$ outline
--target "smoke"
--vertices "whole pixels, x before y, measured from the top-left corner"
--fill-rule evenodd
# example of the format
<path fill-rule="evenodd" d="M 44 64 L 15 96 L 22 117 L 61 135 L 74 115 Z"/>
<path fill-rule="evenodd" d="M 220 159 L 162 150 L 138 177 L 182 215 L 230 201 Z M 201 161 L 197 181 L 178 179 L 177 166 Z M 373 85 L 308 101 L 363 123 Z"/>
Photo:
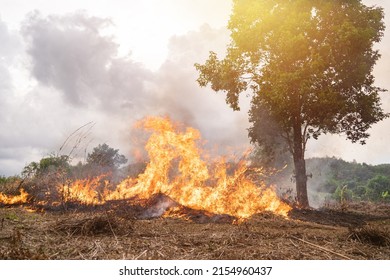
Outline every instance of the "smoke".
<path fill-rule="evenodd" d="M 113 23 L 109 19 L 92 17 L 82 12 L 75 13 L 63 16 L 51 15 L 45 18 L 37 11 L 28 16 L 23 25 L 23 34 L 29 45 L 27 52 L 31 56 L 33 77 L 43 85 L 54 88 L 62 92 L 64 100 L 70 105 L 98 109 L 102 111 L 108 111 L 110 114 L 144 104 L 143 99 L 147 98 L 144 84 L 151 79 L 151 73 L 139 64 L 134 62 L 128 57 L 118 57 L 118 46 L 112 37 L 102 33 Z"/>
<path fill-rule="evenodd" d="M 333 157 L 322 157 L 320 158 L 310 158 L 306 160 L 306 173 L 308 176 L 307 186 L 309 202 L 311 207 L 318 208 L 324 206 L 326 200 L 330 199 L 330 194 L 333 190 L 326 189 L 328 180 L 329 180 L 331 172 L 331 165 L 336 159 Z M 284 168 L 282 168 L 268 178 L 268 184 L 275 185 L 280 196 L 292 201 L 296 201 L 296 185 L 294 173 L 294 167 L 291 159 Z"/>
<path fill-rule="evenodd" d="M 62 15 L 44 15 L 36 11 L 27 15 L 21 26 L 21 31 L 10 32 L 2 21 L 0 25 L 0 37 L 4 43 L 0 48 L 1 55 L 8 59 L 0 61 L 0 100 L 4 108 L 0 113 L 0 128 L 9 132 L 0 136 L 1 146 L 1 174 L 19 173 L 23 167 L 31 161 L 36 161 L 52 152 L 57 152 L 63 142 L 74 130 L 91 121 L 96 123 L 86 144 L 90 150 L 98 144 L 105 143 L 117 148 L 131 160 L 131 152 L 138 145 L 130 140 L 141 136 L 136 134 L 131 128 L 136 121 L 148 115 L 168 115 L 174 120 L 199 129 L 210 146 L 226 147 L 248 146 L 247 131 L 248 123 L 247 116 L 248 100 L 243 99 L 243 111 L 234 113 L 226 104 L 224 94 L 214 93 L 210 88 L 200 88 L 196 81 L 198 74 L 193 63 L 204 63 L 211 49 L 223 54 L 229 39 L 228 31 L 224 28 L 216 29 L 204 24 L 197 30 L 171 37 L 168 46 L 168 54 L 164 63 L 155 71 L 148 70 L 140 63 L 133 60 L 130 55 L 121 56 L 118 51 L 119 45 L 110 33 L 113 23 L 111 19 L 91 16 L 84 12 L 78 12 Z M 17 55 L 17 81 L 12 81 L 9 64 L 14 61 Z M 14 88 L 15 85 L 28 85 L 23 88 Z"/>
<path fill-rule="evenodd" d="M 324 187 L 329 179 L 329 175 L 331 172 L 331 163 L 336 159 L 327 157 L 328 158 L 312 158 L 306 161 L 307 165 L 308 183 L 308 194 L 310 205 L 315 208 L 323 207 L 325 202 L 329 197 L 329 193 L 324 193 L 324 191 L 328 191 Z"/>
<path fill-rule="evenodd" d="M 202 25 L 198 31 L 192 31 L 180 36 L 175 36 L 171 38 L 169 45 L 169 53 L 167 59 L 156 74 L 157 78 L 156 80 L 157 86 L 156 91 L 157 101 L 155 111 L 164 114 L 168 114 L 175 120 L 179 120 L 190 126 L 200 129 L 204 139 L 223 147 L 234 146 L 239 146 L 248 143 L 247 133 L 248 121 L 247 113 L 248 105 L 248 100 L 243 100 L 241 112 L 234 112 L 225 104 L 225 95 L 221 93 L 216 93 L 208 88 L 200 88 L 196 80 L 199 74 L 194 67 L 194 62 L 202 63 L 207 59 L 210 50 L 215 51 L 222 55 L 225 51 L 226 45 L 229 39 L 229 32 L 225 29 L 214 29 L 207 25 Z"/>
<path fill-rule="evenodd" d="M 158 194 L 154 196 L 148 201 L 148 206 L 146 210 L 142 213 L 141 218 L 146 219 L 154 218 L 162 216 L 168 209 L 173 207 L 178 206 L 178 203 L 173 200 L 168 196 L 162 194 Z"/>

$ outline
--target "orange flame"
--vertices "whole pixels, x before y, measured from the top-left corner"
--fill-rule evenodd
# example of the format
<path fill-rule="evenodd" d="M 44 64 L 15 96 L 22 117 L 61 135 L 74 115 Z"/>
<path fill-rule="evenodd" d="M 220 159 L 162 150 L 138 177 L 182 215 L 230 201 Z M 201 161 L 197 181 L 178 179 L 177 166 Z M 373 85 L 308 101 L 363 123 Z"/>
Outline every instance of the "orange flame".
<path fill-rule="evenodd" d="M 213 170 L 203 161 L 196 141 L 200 139 L 200 134 L 198 130 L 189 127 L 181 133 L 168 118 L 149 117 L 137 124 L 152 133 L 146 145 L 150 161 L 144 173 L 135 180 L 131 178 L 125 180 L 118 185 L 116 190 L 108 196 L 108 199 L 130 198 L 136 196 L 143 199 L 149 199 L 153 194 L 163 193 L 182 205 L 193 209 L 206 211 L 217 214 L 227 214 L 242 219 L 248 218 L 254 214 L 264 211 L 271 211 L 277 214 L 285 216 L 291 208 L 280 200 L 272 188 L 266 187 L 264 183 L 257 185 L 247 178 L 246 174 L 247 168 L 245 162 L 241 162 L 233 175 L 227 175 L 227 165 L 224 160 L 219 160 Z"/>
<path fill-rule="evenodd" d="M 107 194 L 107 187 L 109 183 L 106 179 L 105 181 L 106 174 L 89 179 L 80 179 L 73 182 L 72 183 L 59 186 L 60 192 L 62 193 L 63 201 L 66 202 L 78 202 L 87 205 L 97 205 L 105 203 L 105 197 Z"/>
<path fill-rule="evenodd" d="M 0 193 L 0 203 L 3 204 L 7 205 L 20 204 L 26 203 L 28 198 L 28 193 L 22 189 L 21 189 L 19 195 L 11 196 L 13 195 L 7 195 Z"/>
<path fill-rule="evenodd" d="M 201 136 L 199 131 L 193 128 L 180 129 L 178 125 L 173 124 L 168 118 L 154 117 L 149 117 L 137 123 L 137 127 L 149 131 L 151 135 L 147 142 L 145 147 L 150 160 L 144 172 L 136 178 L 127 178 L 113 188 L 106 179 L 106 174 L 90 179 L 81 179 L 68 184 L 58 186 L 58 190 L 62 195 L 63 202 L 76 202 L 88 205 L 96 205 L 103 204 L 109 200 L 135 198 L 146 200 L 157 194 L 164 194 L 180 205 L 196 210 L 200 210 L 214 214 L 225 214 L 235 217 L 239 220 L 246 219 L 257 213 L 265 211 L 271 211 L 276 214 L 286 216 L 291 209 L 291 207 L 279 199 L 273 186 L 266 186 L 264 182 L 255 183 L 249 178 L 248 173 L 254 170 L 249 170 L 245 161 L 241 161 L 234 172 L 229 172 L 228 165 L 224 159 L 220 159 L 211 164 L 202 159 L 202 153 L 198 146 Z M 0 203 L 9 204 L 22 203 L 26 202 L 28 194 L 23 189 L 19 196 L 8 196 L 0 193 Z M 180 215 L 177 210 L 173 209 L 163 215 Z M 258 169 L 258 173 L 263 171 Z"/>

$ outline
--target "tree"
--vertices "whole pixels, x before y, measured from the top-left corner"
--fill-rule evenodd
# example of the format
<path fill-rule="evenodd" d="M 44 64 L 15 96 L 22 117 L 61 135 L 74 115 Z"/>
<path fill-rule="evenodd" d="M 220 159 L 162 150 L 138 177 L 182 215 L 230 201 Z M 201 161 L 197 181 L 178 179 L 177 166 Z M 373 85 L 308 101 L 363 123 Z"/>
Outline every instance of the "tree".
<path fill-rule="evenodd" d="M 372 49 L 374 44 L 380 41 L 385 27 L 383 21 L 383 9 L 379 7 L 368 7 L 362 4 L 360 0 L 234 0 L 233 9 L 228 26 L 232 36 L 225 59 L 218 59 L 217 54 L 211 51 L 206 64 L 194 64 L 200 74 L 197 81 L 202 87 L 210 83 L 213 90 L 226 92 L 226 102 L 235 110 L 239 110 L 239 94 L 248 90 L 253 91 L 250 115 L 252 124 L 263 121 L 255 117 L 259 111 L 268 116 L 276 123 L 279 130 L 279 136 L 283 138 L 293 158 L 295 172 L 297 199 L 301 207 L 308 207 L 306 164 L 304 156 L 307 142 L 310 138 L 316 139 L 323 133 L 344 134 L 348 140 L 364 144 L 369 135 L 367 131 L 371 125 L 389 116 L 382 111 L 379 94 L 385 90 L 374 86 L 373 67 L 380 56 L 377 50 Z M 261 133 L 252 133 L 251 138 L 253 142 L 262 142 Z"/>
<path fill-rule="evenodd" d="M 70 160 L 69 156 L 52 154 L 43 158 L 38 162 L 32 162 L 23 168 L 22 175 L 23 179 L 21 183 L 26 191 L 38 201 L 58 201 L 61 195 L 59 192 L 59 186 L 64 185 L 69 178 L 71 171 Z"/>
<path fill-rule="evenodd" d="M 55 175 L 61 174 L 61 176 L 70 172 L 70 163 L 69 165 L 70 158 L 65 155 L 55 155 L 53 154 L 43 158 L 38 162 L 32 162 L 26 166 L 24 168 L 22 172 L 22 176 L 32 178 L 32 177 L 41 178 L 50 174 L 57 174 Z"/>
<path fill-rule="evenodd" d="M 385 176 L 379 175 L 378 175 L 373 178 L 369 180 L 367 185 L 366 194 L 367 198 L 371 199 L 375 201 L 384 200 L 389 198 L 388 194 L 390 191 L 390 178 Z M 387 196 L 386 194 L 387 191 Z"/>
<path fill-rule="evenodd" d="M 119 168 L 119 167 L 127 162 L 126 156 L 119 154 L 119 149 L 114 149 L 110 147 L 106 144 L 100 144 L 93 149 L 92 153 L 89 153 L 87 157 L 87 165 L 91 167 L 100 169 L 99 172 L 103 171 L 113 171 Z"/>
<path fill-rule="evenodd" d="M 249 129 L 249 138 L 253 140 L 254 148 L 252 154 L 252 160 L 255 164 L 267 169 L 280 169 L 291 163 L 291 157 L 288 151 L 288 146 L 280 134 L 280 129 L 278 123 L 271 118 L 266 110 L 261 110 L 257 109 L 250 112 L 254 113 L 250 117 L 250 121 L 254 124 Z"/>

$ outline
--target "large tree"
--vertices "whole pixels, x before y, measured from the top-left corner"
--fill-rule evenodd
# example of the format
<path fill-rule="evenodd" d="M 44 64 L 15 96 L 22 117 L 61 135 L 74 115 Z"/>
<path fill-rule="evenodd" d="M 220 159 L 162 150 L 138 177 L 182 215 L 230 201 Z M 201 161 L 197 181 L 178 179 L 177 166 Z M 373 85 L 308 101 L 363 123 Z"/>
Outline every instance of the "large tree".
<path fill-rule="evenodd" d="M 384 90 L 374 86 L 373 68 L 380 55 L 373 45 L 380 41 L 385 27 L 383 21 L 383 9 L 379 7 L 367 7 L 359 0 L 235 0 L 228 27 L 231 32 L 231 39 L 225 58 L 219 59 L 216 53 L 212 52 L 205 64 L 195 64 L 200 74 L 198 82 L 202 87 L 210 83 L 213 90 L 226 92 L 226 102 L 235 110 L 239 110 L 239 94 L 248 90 L 253 91 L 250 115 L 250 120 L 253 124 L 263 121 L 256 116 L 266 116 L 274 122 L 293 157 L 298 204 L 302 207 L 308 207 L 307 184 L 307 176 L 304 156 L 308 139 L 312 138 L 316 139 L 323 133 L 343 134 L 353 142 L 364 144 L 369 135 L 367 131 L 373 124 L 389 116 L 382 111 L 379 94 Z M 264 139 L 261 132 L 251 133 L 252 141 L 261 143 Z"/>

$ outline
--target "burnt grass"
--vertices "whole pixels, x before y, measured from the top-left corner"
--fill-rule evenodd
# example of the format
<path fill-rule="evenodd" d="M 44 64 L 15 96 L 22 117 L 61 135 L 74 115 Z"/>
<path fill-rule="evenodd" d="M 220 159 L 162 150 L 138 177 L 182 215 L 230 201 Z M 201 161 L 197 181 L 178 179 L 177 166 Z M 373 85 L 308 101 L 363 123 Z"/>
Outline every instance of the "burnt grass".
<path fill-rule="evenodd" d="M 179 212 L 184 216 L 180 218 L 164 217 L 147 218 L 141 215 L 149 205 L 131 207 L 125 202 L 118 202 L 104 207 L 69 207 L 65 209 L 29 209 L 25 206 L 0 207 L 0 259 L 42 259 L 49 260 L 53 259 L 66 260 L 73 259 L 102 260 L 125 259 L 184 259 L 188 260 L 203 259 L 233 259 L 242 260 L 265 259 L 278 260 L 329 259 L 333 260 L 344 259 L 369 260 L 390 259 L 390 205 L 354 204 L 342 209 L 337 207 L 314 210 L 292 209 L 288 219 L 268 213 L 258 214 L 241 223 L 235 223 L 234 218 L 224 215 L 215 216 L 208 213 L 182 208 Z"/>

